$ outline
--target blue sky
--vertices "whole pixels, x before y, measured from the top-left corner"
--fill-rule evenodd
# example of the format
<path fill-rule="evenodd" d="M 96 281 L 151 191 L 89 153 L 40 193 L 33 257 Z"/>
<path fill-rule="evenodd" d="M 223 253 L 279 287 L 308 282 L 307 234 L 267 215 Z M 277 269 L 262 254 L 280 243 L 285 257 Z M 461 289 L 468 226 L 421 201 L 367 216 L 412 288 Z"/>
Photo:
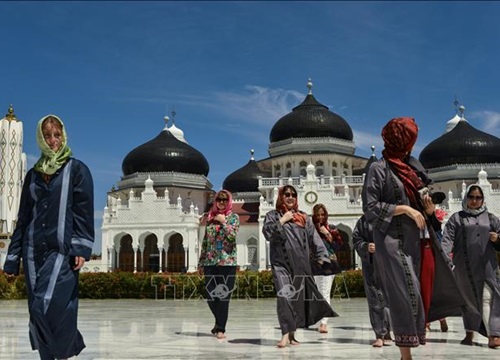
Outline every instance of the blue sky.
<path fill-rule="evenodd" d="M 443 133 L 447 121 L 455 115 L 455 96 L 466 108 L 466 117 L 473 126 L 496 136 L 500 136 L 500 37 L 500 2 L 431 2 L 364 1 L 344 2 L 309 1 L 277 2 L 165 2 L 156 1 L 22 2 L 0 2 L 0 44 L 2 51 L 0 66 L 0 111 L 7 112 L 9 104 L 13 104 L 17 117 L 24 123 L 24 148 L 31 166 L 39 155 L 34 133 L 37 121 L 46 114 L 53 113 L 61 117 L 67 126 L 69 142 L 75 156 L 88 164 L 94 176 L 97 237 L 93 253 L 100 253 L 100 225 L 107 192 L 120 178 L 122 161 L 129 151 L 155 137 L 164 127 L 163 117 L 175 110 L 176 126 L 182 129 L 189 144 L 204 154 L 210 165 L 209 180 L 220 190 L 225 177 L 248 162 L 250 149 L 255 149 L 256 160 L 268 157 L 269 133 L 276 121 L 305 99 L 307 78 L 312 78 L 316 99 L 347 120 L 353 129 L 357 155 L 369 157 L 373 144 L 379 157 L 382 146 L 380 130 L 389 119 L 399 116 L 414 116 L 420 128 L 415 154 Z"/>

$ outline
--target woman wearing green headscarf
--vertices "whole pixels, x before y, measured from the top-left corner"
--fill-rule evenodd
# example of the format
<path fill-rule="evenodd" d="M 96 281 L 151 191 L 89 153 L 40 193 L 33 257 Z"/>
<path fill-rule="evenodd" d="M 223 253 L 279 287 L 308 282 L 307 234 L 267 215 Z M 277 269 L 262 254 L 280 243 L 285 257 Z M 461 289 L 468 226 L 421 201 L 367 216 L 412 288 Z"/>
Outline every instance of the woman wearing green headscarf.
<path fill-rule="evenodd" d="M 28 293 L 28 304 L 30 315 L 29 331 L 32 348 L 39 351 L 41 360 L 65 359 L 79 354 L 85 346 L 82 336 L 77 328 L 78 296 L 78 274 L 85 262 L 90 259 L 94 240 L 93 201 L 93 181 L 89 169 L 83 162 L 71 157 L 72 153 L 67 144 L 67 136 L 63 122 L 57 116 L 47 115 L 39 121 L 37 129 L 37 142 L 41 150 L 41 157 L 25 177 L 16 228 L 12 236 L 4 269 L 7 274 L 18 275 L 22 258 Z"/>

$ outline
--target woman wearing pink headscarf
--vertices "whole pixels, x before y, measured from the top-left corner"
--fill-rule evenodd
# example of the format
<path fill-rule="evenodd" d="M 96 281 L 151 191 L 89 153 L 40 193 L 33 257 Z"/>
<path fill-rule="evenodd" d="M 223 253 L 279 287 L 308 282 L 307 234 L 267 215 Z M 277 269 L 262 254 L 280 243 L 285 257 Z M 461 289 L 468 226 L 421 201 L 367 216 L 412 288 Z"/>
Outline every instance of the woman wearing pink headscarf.
<path fill-rule="evenodd" d="M 232 196 L 230 192 L 226 190 L 222 190 L 216 193 L 212 208 L 208 214 L 199 262 L 198 266 L 203 268 L 208 305 L 215 318 L 215 325 L 211 331 L 219 339 L 225 339 L 225 330 L 228 317 L 229 303 L 235 282 L 237 261 L 236 244 L 236 238 L 239 228 L 239 218 L 237 214 L 232 212 Z"/>

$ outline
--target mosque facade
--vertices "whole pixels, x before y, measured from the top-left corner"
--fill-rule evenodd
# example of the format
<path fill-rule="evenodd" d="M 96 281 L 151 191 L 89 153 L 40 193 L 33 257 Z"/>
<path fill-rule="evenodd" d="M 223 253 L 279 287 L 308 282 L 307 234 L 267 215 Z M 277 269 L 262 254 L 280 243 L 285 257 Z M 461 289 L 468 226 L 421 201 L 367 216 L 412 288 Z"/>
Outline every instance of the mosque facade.
<path fill-rule="evenodd" d="M 303 101 L 275 123 L 269 135 L 268 158 L 255 160 L 251 151 L 248 163 L 228 175 L 221 186 L 233 193 L 233 211 L 240 216 L 240 228 L 237 238 L 238 265 L 241 269 L 262 270 L 269 269 L 269 249 L 261 230 L 266 213 L 274 208 L 279 187 L 291 183 L 298 191 L 299 208 L 310 214 L 315 203 L 324 203 L 329 213 L 329 223 L 337 225 L 345 242 L 337 257 L 343 269 L 360 268 L 361 262 L 353 248 L 351 235 L 357 221 L 362 215 L 361 193 L 365 175 L 370 164 L 377 159 L 372 146 L 372 156 L 368 158 L 356 156 L 352 130 L 347 121 L 317 100 L 312 92 L 312 82 L 308 81 L 308 93 Z M 164 118 L 165 126 L 156 137 L 130 151 L 122 162 L 122 176 L 108 193 L 102 221 L 102 242 L 101 259 L 88 261 L 82 271 L 99 272 L 113 271 L 192 272 L 197 271 L 199 254 L 204 233 L 204 214 L 211 208 L 215 192 L 208 178 L 209 165 L 204 155 L 187 142 L 182 130 L 175 125 L 175 113 L 172 120 Z M 444 133 L 425 147 L 419 158 L 433 180 L 432 190 L 446 192 L 447 198 L 440 206 L 449 216 L 460 209 L 466 187 L 474 182 L 482 185 L 489 211 L 500 216 L 500 139 L 476 129 L 464 118 L 465 108 L 459 107 L 454 117 L 447 122 Z M 19 145 L 16 151 L 16 195 L 20 193 L 26 162 Z M 12 211 L 9 219 L 1 207 L 0 212 L 4 232 L 9 221 L 14 222 Z M 2 185 L 7 182 L 4 164 L 2 160 Z M 3 207 L 5 202 L 6 187 L 0 187 Z M 8 240 L 0 239 L 0 243 L 8 244 Z M 5 247 L 0 249 L 0 254 L 5 254 Z M 7 126 L 2 123 L 2 134 Z M 2 152 L 9 147 L 2 145 Z M 22 145 L 22 136 L 17 143 Z"/>
<path fill-rule="evenodd" d="M 309 80 L 308 85 L 309 92 L 303 101 L 275 123 L 269 135 L 268 159 L 254 160 L 252 149 L 249 162 L 228 175 L 222 185 L 234 195 L 233 209 L 240 217 L 240 229 L 237 239 L 238 263 L 241 269 L 262 270 L 269 269 L 269 249 L 262 232 L 263 221 L 266 213 L 274 208 L 278 188 L 286 184 L 293 184 L 298 192 L 299 208 L 310 214 L 315 203 L 325 203 L 330 215 L 329 221 L 338 227 L 344 239 L 344 245 L 337 257 L 344 269 L 359 268 L 362 263 L 353 248 L 351 235 L 357 221 L 362 214 L 361 193 L 365 175 L 370 164 L 377 159 L 374 153 L 368 158 L 357 156 L 352 131 L 347 121 L 316 100 Z M 173 156 L 182 153 L 177 147 L 190 148 L 180 128 L 167 125 L 155 139 L 133 150 L 123 161 L 124 177 L 108 195 L 108 204 L 104 210 L 102 233 L 102 261 L 101 270 L 114 271 L 192 272 L 197 270 L 199 254 L 204 233 L 204 224 L 200 219 L 210 207 L 215 193 L 208 179 L 208 165 L 201 152 L 189 151 L 184 156 Z M 419 158 L 434 180 L 433 191 L 444 191 L 448 198 L 440 205 L 449 215 L 461 209 L 461 202 L 466 186 L 473 183 L 481 183 L 490 211 L 500 215 L 500 180 L 500 139 L 475 129 L 464 117 L 464 110 L 462 106 L 455 116 L 447 122 L 445 133 L 425 147 Z M 151 155 L 152 146 L 161 156 Z"/>

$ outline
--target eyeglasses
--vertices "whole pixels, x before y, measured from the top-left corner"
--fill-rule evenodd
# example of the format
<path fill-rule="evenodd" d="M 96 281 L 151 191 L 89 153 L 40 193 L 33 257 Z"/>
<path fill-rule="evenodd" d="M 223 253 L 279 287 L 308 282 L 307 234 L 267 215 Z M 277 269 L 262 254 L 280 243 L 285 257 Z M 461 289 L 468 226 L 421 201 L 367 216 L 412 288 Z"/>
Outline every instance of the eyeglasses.
<path fill-rule="evenodd" d="M 282 195 L 285 197 L 291 197 L 296 198 L 297 196 L 297 194 L 295 193 L 287 192 Z"/>
<path fill-rule="evenodd" d="M 468 200 L 474 200 L 479 201 L 483 200 L 483 196 L 479 196 L 469 195 L 467 196 Z"/>
<path fill-rule="evenodd" d="M 226 198 L 216 198 L 216 201 L 219 202 L 226 202 L 229 200 Z"/>

